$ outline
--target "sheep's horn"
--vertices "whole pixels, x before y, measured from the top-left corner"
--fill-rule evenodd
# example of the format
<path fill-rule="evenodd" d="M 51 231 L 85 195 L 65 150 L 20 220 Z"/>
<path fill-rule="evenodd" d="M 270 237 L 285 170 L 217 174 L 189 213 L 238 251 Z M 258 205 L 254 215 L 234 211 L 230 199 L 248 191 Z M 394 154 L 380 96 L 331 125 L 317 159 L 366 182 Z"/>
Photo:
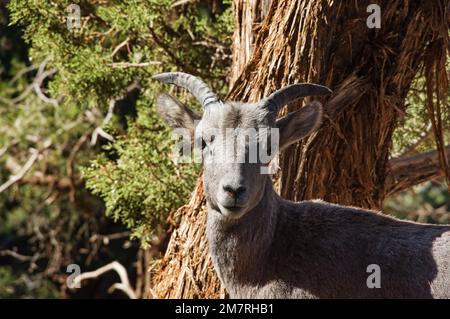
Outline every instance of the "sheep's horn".
<path fill-rule="evenodd" d="M 166 73 L 161 73 L 154 76 L 153 77 L 155 80 L 166 83 L 173 84 L 186 89 L 195 96 L 198 101 L 205 107 L 212 103 L 220 101 L 219 97 L 200 79 L 192 75 L 181 72 L 168 72 Z"/>
<path fill-rule="evenodd" d="M 308 83 L 303 83 L 299 84 L 293 84 L 285 87 L 273 93 L 269 96 L 261 101 L 262 103 L 272 111 L 277 112 L 280 108 L 289 103 L 304 97 L 309 96 L 317 96 L 328 95 L 332 93 L 330 89 L 324 86 L 316 84 Z"/>

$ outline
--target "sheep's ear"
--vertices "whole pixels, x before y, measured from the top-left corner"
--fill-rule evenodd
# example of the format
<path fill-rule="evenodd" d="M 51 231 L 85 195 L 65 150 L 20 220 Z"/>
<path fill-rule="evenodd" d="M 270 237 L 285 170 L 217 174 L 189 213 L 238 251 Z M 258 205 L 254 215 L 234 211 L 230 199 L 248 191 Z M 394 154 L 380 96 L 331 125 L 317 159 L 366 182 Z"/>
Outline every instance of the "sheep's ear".
<path fill-rule="evenodd" d="M 172 96 L 167 93 L 161 93 L 157 99 L 157 107 L 158 111 L 162 117 L 167 123 L 170 127 L 175 128 L 182 128 L 187 129 L 192 136 L 194 135 L 195 127 L 195 122 L 201 118 L 200 116 L 188 108 L 182 103 Z"/>
<path fill-rule="evenodd" d="M 309 103 L 300 109 L 294 112 L 292 112 L 281 118 L 276 121 L 276 126 L 279 130 L 279 150 L 281 151 L 290 145 L 309 135 L 321 124 L 322 116 L 322 104 L 314 100 L 313 102 Z"/>

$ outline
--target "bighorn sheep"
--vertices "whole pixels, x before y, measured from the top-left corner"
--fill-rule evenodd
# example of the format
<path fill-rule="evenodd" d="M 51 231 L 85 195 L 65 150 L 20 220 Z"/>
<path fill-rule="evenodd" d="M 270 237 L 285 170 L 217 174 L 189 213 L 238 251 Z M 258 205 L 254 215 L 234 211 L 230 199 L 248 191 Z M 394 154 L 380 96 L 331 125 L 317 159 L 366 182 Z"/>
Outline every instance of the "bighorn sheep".
<path fill-rule="evenodd" d="M 313 84 L 295 84 L 283 88 L 257 103 L 223 102 L 202 80 L 184 73 L 174 72 L 156 75 L 154 79 L 184 88 L 194 95 L 203 106 L 204 112 L 198 125 L 193 122 L 198 116 L 168 94 L 161 94 L 158 99 L 159 112 L 172 127 L 186 127 L 194 136 L 194 130 L 201 131 L 204 163 L 203 183 L 208 208 L 207 235 L 212 261 L 221 281 L 232 298 L 450 298 L 450 226 L 429 225 L 399 220 L 373 211 L 331 204 L 319 200 L 296 202 L 284 200 L 273 189 L 270 176 L 259 173 L 264 163 L 238 163 L 225 160 L 224 147 L 238 142 L 224 133 L 226 128 L 279 128 L 279 150 L 310 134 L 321 122 L 322 108 L 321 103 L 313 102 L 277 120 L 277 112 L 283 105 L 306 96 L 326 95 L 331 92 L 328 88 Z M 367 285 L 373 263 L 378 267 L 381 287 Z M 216 129 L 213 137 L 209 132 L 212 128 Z"/>

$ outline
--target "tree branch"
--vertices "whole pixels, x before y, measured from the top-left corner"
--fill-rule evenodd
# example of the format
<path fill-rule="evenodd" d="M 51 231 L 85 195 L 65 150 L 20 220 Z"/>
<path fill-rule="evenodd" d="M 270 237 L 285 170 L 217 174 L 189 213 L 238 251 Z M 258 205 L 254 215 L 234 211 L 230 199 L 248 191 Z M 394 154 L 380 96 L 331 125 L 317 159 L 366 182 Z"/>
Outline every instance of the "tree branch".
<path fill-rule="evenodd" d="M 58 71 L 56 68 L 53 68 L 48 70 L 37 76 L 33 83 L 33 87 L 35 92 L 40 99 L 46 103 L 53 104 L 51 105 L 58 106 L 59 103 L 57 99 L 50 98 L 46 96 L 43 92 L 41 88 L 43 81 L 48 77 L 54 74 Z"/>
<path fill-rule="evenodd" d="M 95 129 L 92 134 L 90 143 L 92 147 L 96 144 L 98 136 L 99 135 L 106 139 L 110 141 L 114 141 L 114 137 L 103 130 L 103 127 L 107 125 L 111 120 L 114 114 L 114 109 L 117 102 L 125 98 L 126 98 L 127 94 L 131 92 L 136 89 L 140 89 L 140 85 L 136 82 L 134 82 L 127 87 L 125 93 L 115 98 L 110 98 L 109 105 L 107 113 L 103 120 L 101 125 L 96 128 Z"/>
<path fill-rule="evenodd" d="M 8 181 L 7 181 L 1 185 L 0 186 L 0 193 L 4 192 L 6 190 L 11 186 L 16 183 L 23 178 L 25 174 L 29 171 L 37 159 L 38 159 L 39 153 L 37 150 L 32 148 L 30 151 L 31 155 L 27 161 L 17 174 L 10 177 Z"/>
<path fill-rule="evenodd" d="M 106 139 L 110 141 L 114 141 L 114 140 L 113 136 L 107 133 L 103 130 L 103 126 L 105 126 L 112 118 L 114 111 L 115 104 L 118 99 L 111 99 L 109 102 L 108 112 L 102 122 L 101 126 L 98 126 L 94 131 L 91 136 L 91 140 L 90 143 L 92 147 L 96 144 L 98 136 L 99 135 Z"/>
<path fill-rule="evenodd" d="M 120 290 L 127 294 L 130 299 L 137 299 L 136 295 L 130 284 L 128 277 L 127 272 L 123 265 L 116 261 L 114 261 L 94 271 L 82 273 L 76 277 L 73 282 L 73 285 L 76 286 L 83 280 L 92 278 L 96 278 L 101 275 L 111 270 L 116 271 L 120 278 L 121 282 L 113 284 L 108 290 L 109 293 L 116 289 Z"/>
<path fill-rule="evenodd" d="M 28 73 L 35 70 L 39 67 L 39 65 L 33 64 L 21 70 L 11 79 L 9 83 L 12 84 L 15 82 L 21 77 L 27 73 Z"/>
<path fill-rule="evenodd" d="M 42 186 L 51 187 L 59 191 L 71 191 L 71 183 L 75 187 L 82 185 L 83 181 L 79 178 L 72 178 L 64 176 L 52 175 L 45 175 L 39 172 L 38 173 L 28 177 L 24 177 L 17 183 L 20 185 L 25 185 Z"/>
<path fill-rule="evenodd" d="M 147 67 L 153 65 L 157 65 L 162 64 L 161 62 L 157 61 L 152 61 L 148 62 L 133 63 L 129 62 L 118 62 L 112 63 L 109 65 L 113 68 L 120 68 L 122 69 L 136 67 Z"/>
<path fill-rule="evenodd" d="M 11 186 L 16 183 L 22 180 L 27 173 L 38 159 L 40 154 L 45 150 L 50 147 L 52 142 L 51 141 L 51 140 L 46 139 L 48 140 L 44 141 L 43 147 L 40 151 L 34 148 L 30 148 L 30 152 L 31 154 L 29 158 L 25 164 L 18 170 L 18 172 L 10 176 L 8 180 L 4 183 L 0 185 L 0 193 L 4 192 L 5 191 Z"/>
<path fill-rule="evenodd" d="M 440 166 L 439 159 L 439 155 L 438 151 L 433 151 L 412 156 L 404 156 L 390 160 L 389 164 L 390 166 L 391 172 L 387 179 L 386 185 L 386 194 L 389 196 L 423 182 L 441 177 L 445 175 L 443 170 Z M 450 157 L 450 145 L 446 145 L 445 150 L 446 154 Z"/>
<path fill-rule="evenodd" d="M 128 45 L 128 44 L 130 40 L 130 39 L 128 36 L 124 41 L 119 44 L 113 51 L 111 55 L 111 57 L 115 57 L 114 56 L 123 46 Z"/>
<path fill-rule="evenodd" d="M 402 154 L 401 156 L 408 156 L 417 155 L 418 152 L 416 151 L 417 147 L 421 145 L 424 142 L 430 137 L 431 137 L 433 133 L 431 125 L 429 125 L 424 134 L 423 134 L 415 141 L 410 145 L 407 148 Z"/>
<path fill-rule="evenodd" d="M 46 67 L 49 60 L 48 56 L 41 63 L 37 68 L 38 68 L 37 74 L 30 85 L 28 85 L 22 93 L 18 96 L 8 101 L 4 99 L 2 100 L 8 104 L 15 104 L 21 101 L 27 97 L 32 91 L 34 89 L 39 98 L 41 98 L 44 102 L 54 104 L 58 104 L 56 100 L 49 98 L 42 92 L 41 87 L 42 84 L 45 79 L 50 76 L 57 72 L 57 69 L 55 68 L 45 71 L 45 67 Z"/>
<path fill-rule="evenodd" d="M 193 67 L 189 65 L 184 63 L 174 54 L 169 46 L 161 39 L 159 37 L 154 30 L 150 27 L 149 28 L 149 32 L 151 37 L 158 46 L 165 51 L 166 55 L 167 54 L 174 64 L 181 68 L 184 71 L 193 75 L 198 76 L 199 76 L 199 74 L 197 70 Z"/>

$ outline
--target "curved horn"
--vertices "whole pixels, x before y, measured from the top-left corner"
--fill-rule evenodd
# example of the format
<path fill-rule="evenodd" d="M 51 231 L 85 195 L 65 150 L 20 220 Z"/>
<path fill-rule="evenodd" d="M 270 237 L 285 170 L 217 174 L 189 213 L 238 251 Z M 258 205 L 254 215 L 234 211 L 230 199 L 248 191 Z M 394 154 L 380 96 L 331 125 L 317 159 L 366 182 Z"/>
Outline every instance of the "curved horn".
<path fill-rule="evenodd" d="M 210 104 L 220 101 L 219 97 L 206 85 L 203 81 L 196 77 L 182 72 L 169 72 L 165 73 L 161 73 L 154 76 L 153 77 L 155 80 L 166 83 L 173 84 L 186 89 L 195 96 L 198 101 L 205 107 Z"/>
<path fill-rule="evenodd" d="M 316 84 L 306 83 L 299 84 L 293 84 L 285 87 L 273 93 L 269 96 L 261 101 L 262 103 L 272 111 L 278 111 L 282 107 L 290 102 L 294 101 L 307 96 L 317 96 L 328 95 L 332 93 L 330 89 L 324 86 Z"/>

